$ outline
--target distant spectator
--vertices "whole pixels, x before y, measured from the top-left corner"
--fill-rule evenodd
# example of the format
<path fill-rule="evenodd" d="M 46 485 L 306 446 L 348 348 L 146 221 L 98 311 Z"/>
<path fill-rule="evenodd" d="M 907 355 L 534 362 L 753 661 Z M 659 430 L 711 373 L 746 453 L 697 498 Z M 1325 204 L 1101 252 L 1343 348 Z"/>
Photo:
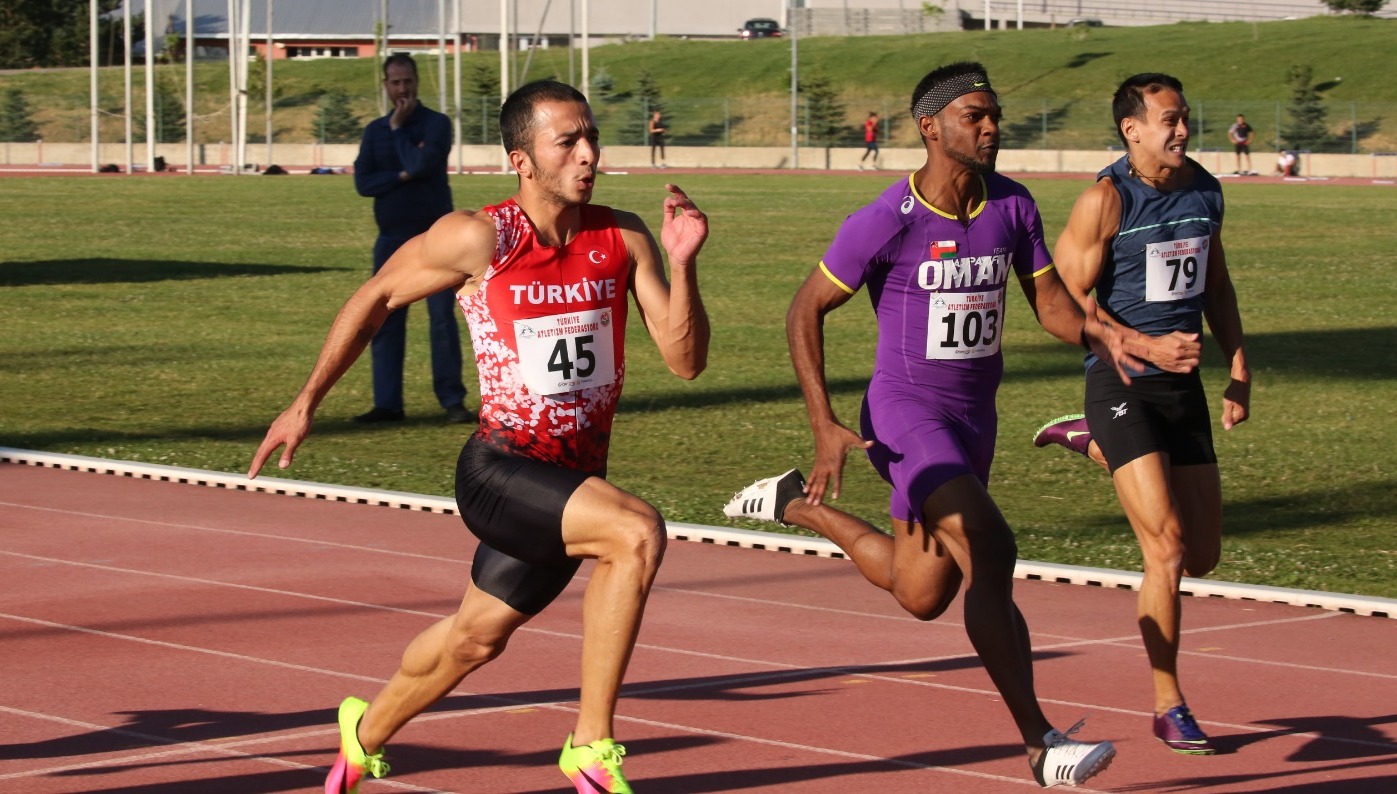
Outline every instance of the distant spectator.
<path fill-rule="evenodd" d="M 1242 174 L 1253 173 L 1250 158 L 1250 145 L 1254 137 L 1254 131 L 1247 123 L 1243 114 L 1238 114 L 1235 122 L 1228 130 L 1229 138 L 1233 144 L 1236 161 L 1236 174 Z M 1241 166 L 1245 157 L 1246 167 Z"/>
<path fill-rule="evenodd" d="M 377 273 L 400 247 L 453 210 L 446 163 L 452 144 L 451 119 L 422 105 L 417 96 L 418 76 L 414 59 L 398 52 L 383 63 L 383 86 L 392 105 L 390 113 L 367 124 L 354 167 L 355 186 L 360 195 L 374 198 L 374 213 L 379 232 L 373 250 L 373 273 Z M 462 380 L 462 356 L 454 290 L 445 290 L 427 298 L 433 389 L 449 423 L 476 422 L 476 414 L 464 406 L 466 390 Z M 406 348 L 407 306 L 393 310 L 371 340 L 374 404 L 371 410 L 354 418 L 356 422 L 372 423 L 404 420 L 403 373 Z"/>
<path fill-rule="evenodd" d="M 657 110 L 651 114 L 647 129 L 650 140 L 650 155 L 652 167 L 667 168 L 665 161 L 665 136 L 667 128 L 664 124 L 661 112 Z M 659 164 L 656 163 L 656 152 L 658 148 Z"/>
<path fill-rule="evenodd" d="M 878 129 L 879 121 L 877 112 L 871 112 L 864 123 L 864 136 L 866 149 L 860 160 L 859 166 L 860 170 L 864 170 L 864 163 L 871 154 L 872 158 L 872 166 L 874 170 L 878 169 L 879 150 L 878 145 Z"/>
<path fill-rule="evenodd" d="M 1281 149 L 1278 155 L 1276 167 L 1276 173 L 1284 177 L 1294 176 L 1298 174 L 1298 156 L 1296 152 L 1289 150 Z"/>

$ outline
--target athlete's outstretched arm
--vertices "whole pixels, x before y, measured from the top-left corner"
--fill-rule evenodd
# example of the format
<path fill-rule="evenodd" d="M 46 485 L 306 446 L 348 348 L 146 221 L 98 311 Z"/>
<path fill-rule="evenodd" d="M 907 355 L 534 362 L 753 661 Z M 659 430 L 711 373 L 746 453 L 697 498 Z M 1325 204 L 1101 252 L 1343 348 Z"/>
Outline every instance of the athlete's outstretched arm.
<path fill-rule="evenodd" d="M 666 277 L 658 246 L 643 221 L 631 213 L 616 211 L 616 218 L 633 261 L 634 273 L 632 285 L 638 309 L 668 368 L 676 375 L 687 380 L 695 378 L 706 368 L 710 334 L 709 320 L 700 295 L 697 276 L 697 256 L 708 236 L 707 218 L 680 188 L 669 183 L 665 188 L 671 193 L 665 200 L 661 240 L 668 255 L 672 283 Z"/>
<path fill-rule="evenodd" d="M 849 448 L 866 449 L 872 445 L 838 421 L 831 406 L 826 383 L 823 325 L 825 315 L 847 302 L 852 295 L 831 280 L 820 267 L 816 267 L 797 292 L 788 311 L 786 328 L 792 362 L 805 400 L 814 438 L 816 459 L 807 481 L 807 503 L 819 505 L 828 491 L 831 498 L 839 498 L 842 482 L 842 471 Z"/>
<path fill-rule="evenodd" d="M 1205 296 L 1204 316 L 1229 365 L 1230 382 L 1224 393 L 1222 424 L 1228 430 L 1247 419 L 1250 411 L 1250 373 L 1245 354 L 1243 330 L 1236 294 L 1226 264 L 1226 259 L 1220 229 L 1213 235 L 1210 246 Z"/>
<path fill-rule="evenodd" d="M 1065 228 L 1054 249 L 1054 261 L 1062 283 L 1084 313 L 1090 313 L 1102 328 L 1094 329 L 1089 322 L 1085 328 L 1087 340 L 1101 357 L 1093 340 L 1103 334 L 1116 334 L 1125 359 L 1116 362 L 1116 370 L 1125 382 L 1129 382 L 1128 365 L 1145 359 L 1166 372 L 1190 372 L 1199 365 L 1201 349 L 1198 335 L 1175 332 L 1158 337 L 1142 334 L 1112 318 L 1089 297 L 1103 269 L 1109 244 L 1119 227 L 1120 199 L 1109 179 L 1102 179 L 1089 188 L 1077 199 Z"/>
<path fill-rule="evenodd" d="M 446 289 L 459 289 L 484 269 L 494 245 L 494 227 L 463 211 L 445 216 L 427 232 L 406 242 L 373 277 L 364 283 L 341 308 L 332 325 L 311 374 L 289 407 L 274 420 L 251 462 L 248 477 L 255 477 L 277 447 L 286 446 L 279 460 L 280 469 L 290 467 L 297 448 L 309 433 L 315 411 L 331 388 L 355 362 L 391 311 Z"/>

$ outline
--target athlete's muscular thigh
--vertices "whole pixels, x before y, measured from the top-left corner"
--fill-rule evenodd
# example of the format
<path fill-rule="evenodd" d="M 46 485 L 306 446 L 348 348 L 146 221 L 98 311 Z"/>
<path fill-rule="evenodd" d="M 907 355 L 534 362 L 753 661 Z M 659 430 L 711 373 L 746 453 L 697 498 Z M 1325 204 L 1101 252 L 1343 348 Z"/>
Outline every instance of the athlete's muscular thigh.
<path fill-rule="evenodd" d="M 929 620 L 939 616 L 953 601 L 960 588 L 962 577 L 959 566 L 947 547 L 919 523 L 894 518 L 892 522 L 894 537 L 894 550 L 891 592 L 902 607 L 918 619 Z"/>
<path fill-rule="evenodd" d="M 640 498 L 621 489 L 598 476 L 586 480 L 570 497 L 563 512 L 562 537 L 569 557 L 602 557 L 621 549 L 638 549 L 657 559 L 662 555 L 666 539 L 663 519 L 655 508 Z"/>

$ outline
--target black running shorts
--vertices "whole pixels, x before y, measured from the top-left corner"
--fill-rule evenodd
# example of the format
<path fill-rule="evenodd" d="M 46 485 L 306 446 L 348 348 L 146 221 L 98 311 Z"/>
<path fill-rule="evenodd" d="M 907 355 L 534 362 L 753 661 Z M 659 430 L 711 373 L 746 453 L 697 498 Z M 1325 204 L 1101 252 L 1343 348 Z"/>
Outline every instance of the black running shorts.
<path fill-rule="evenodd" d="M 581 560 L 568 557 L 562 537 L 562 513 L 573 492 L 592 475 L 533 459 L 505 453 L 473 437 L 465 445 L 458 459 L 455 487 L 457 505 L 462 520 L 480 542 L 472 567 L 472 580 L 477 587 L 523 613 L 533 615 L 541 611 L 561 593 L 580 566 Z"/>
<path fill-rule="evenodd" d="M 1112 473 L 1129 462 L 1152 452 L 1166 453 L 1172 466 L 1215 464 L 1217 460 L 1213 446 L 1210 418 L 1205 394 L 1198 371 L 1186 374 L 1162 373 L 1133 378 L 1127 387 L 1113 369 L 1097 361 L 1087 372 L 1085 390 L 1085 412 L 1089 429 L 1105 457 Z"/>

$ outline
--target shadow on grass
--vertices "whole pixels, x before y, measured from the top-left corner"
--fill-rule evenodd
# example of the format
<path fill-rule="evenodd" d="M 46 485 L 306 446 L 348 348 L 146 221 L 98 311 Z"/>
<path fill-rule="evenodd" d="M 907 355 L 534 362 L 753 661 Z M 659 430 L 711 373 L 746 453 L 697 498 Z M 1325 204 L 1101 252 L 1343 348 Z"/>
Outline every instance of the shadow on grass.
<path fill-rule="evenodd" d="M 1350 380 L 1397 380 L 1397 326 L 1361 329 L 1332 329 L 1246 334 L 1247 359 L 1254 372 L 1268 379 L 1293 375 Z M 1005 348 L 1006 379 L 1041 379 L 1080 374 L 1082 355 L 1078 350 L 1050 339 Z M 1222 371 L 1224 363 L 1215 341 L 1206 334 L 1203 341 L 1203 371 L 1205 379 Z M 1210 393 L 1210 399 L 1220 399 Z"/>
<path fill-rule="evenodd" d="M 94 258 L 21 262 L 0 262 L 0 287 L 77 284 L 137 283 L 244 276 L 271 276 L 292 273 L 314 273 L 332 270 L 326 267 L 239 263 L 136 260 Z"/>
<path fill-rule="evenodd" d="M 1263 535 L 1286 531 L 1338 525 L 1361 519 L 1397 521 L 1397 477 L 1387 479 L 1355 483 L 1342 488 L 1324 487 L 1296 488 L 1284 495 L 1251 499 L 1230 498 L 1224 493 L 1224 537 Z M 1118 536 L 1125 522 L 1116 508 L 1108 511 L 1074 516 L 1072 520 L 1076 529 L 1105 536 Z M 1110 486 L 1103 471 L 1100 482 L 1104 489 Z"/>

